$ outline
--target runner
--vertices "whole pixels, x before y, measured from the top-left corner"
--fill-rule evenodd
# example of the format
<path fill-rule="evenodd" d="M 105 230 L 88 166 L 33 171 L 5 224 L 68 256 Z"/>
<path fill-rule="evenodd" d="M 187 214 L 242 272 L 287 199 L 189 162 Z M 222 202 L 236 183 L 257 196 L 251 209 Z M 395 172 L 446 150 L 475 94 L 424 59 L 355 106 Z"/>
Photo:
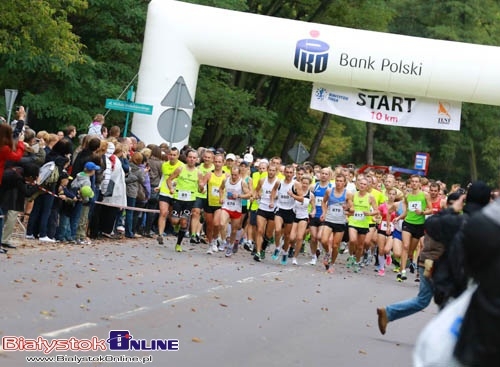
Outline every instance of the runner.
<path fill-rule="evenodd" d="M 273 260 L 277 260 L 280 255 L 282 256 L 281 262 L 282 266 L 287 264 L 288 256 L 288 252 L 290 244 L 290 234 L 295 216 L 293 210 L 296 200 L 300 200 L 302 196 L 302 185 L 293 179 L 294 173 L 293 165 L 286 165 L 284 173 L 284 179 L 280 181 L 277 191 L 277 211 L 275 215 L 275 241 L 276 247 L 272 256 Z M 283 246 L 281 250 L 282 232 L 283 234 Z"/>
<path fill-rule="evenodd" d="M 381 218 L 381 220 L 377 228 L 378 232 L 377 238 L 378 252 L 378 265 L 376 271 L 379 276 L 385 276 L 385 265 L 389 265 L 392 263 L 390 255 L 390 251 L 392 247 L 392 233 L 394 229 L 393 221 L 396 216 L 396 212 L 398 205 L 395 200 L 397 196 L 397 189 L 393 187 L 387 191 L 388 200 L 380 205 L 378 208 Z"/>
<path fill-rule="evenodd" d="M 159 244 L 163 244 L 163 232 L 164 234 L 167 219 L 172 210 L 173 200 L 173 196 L 167 186 L 167 181 L 170 176 L 175 170 L 184 165 L 179 159 L 179 152 L 177 148 L 173 147 L 168 153 L 168 161 L 162 163 L 162 175 L 159 186 L 159 187 L 154 190 L 159 191 L 159 208 L 160 212 L 158 220 L 158 233 L 157 240 Z M 171 183 L 175 188 L 175 180 Z"/>
<path fill-rule="evenodd" d="M 404 197 L 403 213 L 394 220 L 404 219 L 402 230 L 402 239 L 403 245 L 401 257 L 401 272 L 397 274 L 397 281 L 403 281 L 407 279 L 406 268 L 407 259 L 410 257 L 410 265 L 415 262 L 411 259 L 420 239 L 424 234 L 424 230 L 425 216 L 432 213 L 432 207 L 429 194 L 423 192 L 420 188 L 420 178 L 417 174 L 410 177 L 410 187 L 411 191 Z"/>
<path fill-rule="evenodd" d="M 279 181 L 276 176 L 277 170 L 276 166 L 270 165 L 267 171 L 267 177 L 261 179 L 258 184 L 255 193 L 256 197 L 259 201 L 259 208 L 257 211 L 257 227 L 256 252 L 254 256 L 254 260 L 259 262 L 265 258 L 265 251 L 271 237 L 272 237 L 275 226 L 274 224 L 275 208 L 275 197 L 271 194 L 277 191 Z"/>
<path fill-rule="evenodd" d="M 346 178 L 342 173 L 338 173 L 335 178 L 335 187 L 327 189 L 322 201 L 322 213 L 320 220 L 324 225 L 322 230 L 321 241 L 325 250 L 325 254 L 323 263 L 326 269 L 329 273 L 333 273 L 333 265 L 337 258 L 339 246 L 347 226 L 346 219 L 347 210 L 352 206 L 352 201 L 353 195 L 346 190 Z"/>
<path fill-rule="evenodd" d="M 368 182 L 365 177 L 359 178 L 359 176 L 357 182 L 359 191 L 353 195 L 353 204 L 349 210 L 350 215 L 348 220 L 350 245 L 355 251 L 355 257 L 351 256 L 348 259 L 347 267 L 352 267 L 354 272 L 359 272 L 361 269 L 361 258 L 363 254 L 366 234 L 369 232 L 369 217 L 378 214 L 378 209 L 374 198 L 367 192 Z"/>
<path fill-rule="evenodd" d="M 309 227 L 310 233 L 311 235 L 310 246 L 312 258 L 309 264 L 314 266 L 317 262 L 317 256 L 319 256 L 318 243 L 321 239 L 322 222 L 320 218 L 322 214 L 322 203 L 326 190 L 331 188 L 333 186 L 330 182 L 331 168 L 326 167 L 319 170 L 319 182 L 316 182 L 313 188 L 313 192 L 315 200 L 315 207 L 314 216 L 311 216 Z"/>
<path fill-rule="evenodd" d="M 295 201 L 293 209 L 295 216 L 290 235 L 290 242 L 294 249 L 292 260 L 292 265 L 298 265 L 297 258 L 301 251 L 307 227 L 309 218 L 308 208 L 310 203 L 314 203 L 314 195 L 310 189 L 312 181 L 311 175 L 304 174 L 301 179 L 302 190 L 303 196 L 294 195 L 294 199 Z M 314 205 L 311 214 L 313 217 L 315 214 L 315 208 Z"/>
<path fill-rule="evenodd" d="M 200 221 L 202 215 L 202 211 L 207 205 L 207 191 L 205 186 L 202 192 L 197 193 L 197 197 L 192 211 L 191 222 L 191 236 L 190 243 L 196 244 L 207 243 L 200 235 L 202 231 L 202 225 Z M 211 175 L 211 173 L 214 169 L 213 158 L 214 160 L 214 154 L 210 149 L 205 149 L 202 155 L 203 163 L 197 167 L 202 175 L 203 184 L 207 182 Z"/>
<path fill-rule="evenodd" d="M 207 254 L 213 254 L 214 252 L 218 252 L 218 247 L 217 240 L 220 230 L 220 220 L 221 208 L 219 192 L 220 186 L 227 176 L 223 171 L 224 157 L 221 153 L 214 156 L 214 168 L 206 184 L 207 196 L 207 204 L 204 208 L 206 227 L 206 233 L 208 245 Z"/>
<path fill-rule="evenodd" d="M 167 185 L 170 193 L 174 193 L 174 199 L 171 220 L 172 225 L 180 225 L 177 238 L 177 242 L 175 248 L 175 252 L 182 252 L 182 241 L 188 229 L 189 220 L 191 216 L 191 212 L 195 202 L 197 192 L 202 191 L 204 187 L 200 187 L 200 180 L 202 183 L 201 174 L 195 165 L 197 158 L 197 152 L 194 150 L 188 150 L 186 154 L 186 165 L 177 168 L 167 180 Z M 173 180 L 178 180 L 174 190 Z"/>
<path fill-rule="evenodd" d="M 229 238 L 229 243 L 223 243 L 226 250 L 225 256 L 229 257 L 238 251 L 238 242 L 236 239 L 236 234 L 241 226 L 242 216 L 242 199 L 246 199 L 251 196 L 251 192 L 246 183 L 240 176 L 240 168 L 234 165 L 231 169 L 231 175 L 222 182 L 219 191 L 220 203 L 222 204 L 221 219 L 221 235 L 224 242 L 226 242 L 227 234 L 227 228 L 230 221 L 231 227 L 231 232 Z"/>

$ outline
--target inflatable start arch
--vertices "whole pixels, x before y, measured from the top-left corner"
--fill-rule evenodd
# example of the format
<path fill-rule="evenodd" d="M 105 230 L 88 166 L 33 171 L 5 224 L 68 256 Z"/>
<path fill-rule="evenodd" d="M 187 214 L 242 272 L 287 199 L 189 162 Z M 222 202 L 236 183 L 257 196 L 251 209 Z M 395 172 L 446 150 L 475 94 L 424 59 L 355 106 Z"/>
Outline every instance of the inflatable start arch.
<path fill-rule="evenodd" d="M 341 86 L 391 92 L 420 97 L 439 98 L 465 102 L 500 105 L 498 89 L 500 82 L 500 48 L 496 47 L 427 39 L 303 22 L 233 11 L 168 0 L 152 0 L 149 5 L 137 93 L 135 102 L 153 105 L 153 115 L 134 114 L 132 133 L 149 143 L 160 143 L 165 141 L 176 146 L 182 146 L 188 142 L 198 73 L 201 64 L 255 73 Z"/>

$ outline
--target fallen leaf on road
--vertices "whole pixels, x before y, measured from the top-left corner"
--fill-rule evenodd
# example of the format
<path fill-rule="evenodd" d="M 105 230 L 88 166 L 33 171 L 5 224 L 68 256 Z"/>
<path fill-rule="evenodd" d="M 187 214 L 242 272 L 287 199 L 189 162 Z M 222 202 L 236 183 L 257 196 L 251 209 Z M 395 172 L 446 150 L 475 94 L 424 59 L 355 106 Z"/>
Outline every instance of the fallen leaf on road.
<path fill-rule="evenodd" d="M 366 355 L 367 353 L 367 352 L 363 350 L 359 350 L 358 352 L 359 354 L 363 354 Z"/>
<path fill-rule="evenodd" d="M 254 299 L 251 297 L 247 297 L 248 300 L 251 301 Z"/>
<path fill-rule="evenodd" d="M 228 305 L 221 303 L 220 302 L 220 306 L 224 307 L 228 307 Z"/>
<path fill-rule="evenodd" d="M 201 339 L 197 337 L 193 337 L 192 340 L 192 342 L 199 343 L 203 342 L 202 341 Z"/>
<path fill-rule="evenodd" d="M 83 288 L 83 286 L 77 283 L 75 286 L 78 288 Z"/>
<path fill-rule="evenodd" d="M 196 312 L 196 309 L 195 308 L 191 308 L 192 313 L 193 312 Z"/>

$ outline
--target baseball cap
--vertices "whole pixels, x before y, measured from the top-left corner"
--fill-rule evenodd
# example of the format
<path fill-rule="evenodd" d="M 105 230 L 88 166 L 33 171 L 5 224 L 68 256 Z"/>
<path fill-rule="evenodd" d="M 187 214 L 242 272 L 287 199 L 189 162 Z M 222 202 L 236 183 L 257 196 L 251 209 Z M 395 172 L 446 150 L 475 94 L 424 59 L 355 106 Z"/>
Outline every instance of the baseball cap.
<path fill-rule="evenodd" d="M 90 161 L 86 163 L 84 167 L 86 171 L 87 170 L 99 170 L 100 168 L 100 166 L 96 165 L 96 164 Z"/>
<path fill-rule="evenodd" d="M 226 155 L 226 160 L 229 160 L 230 159 L 234 161 L 236 160 L 236 156 L 232 153 L 230 153 Z"/>

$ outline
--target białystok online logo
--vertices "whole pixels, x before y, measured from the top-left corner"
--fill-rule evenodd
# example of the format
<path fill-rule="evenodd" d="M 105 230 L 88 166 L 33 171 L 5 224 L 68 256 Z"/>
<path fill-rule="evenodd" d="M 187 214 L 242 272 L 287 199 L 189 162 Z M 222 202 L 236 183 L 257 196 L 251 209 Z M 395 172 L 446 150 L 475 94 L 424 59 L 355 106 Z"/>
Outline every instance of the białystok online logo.
<path fill-rule="evenodd" d="M 49 340 L 40 336 L 35 339 L 30 339 L 17 336 L 6 336 L 2 337 L 2 349 L 5 351 L 24 351 L 43 352 L 45 355 L 55 351 L 135 351 L 179 351 L 179 339 L 134 339 L 128 330 L 110 330 L 108 339 L 102 339 L 94 336 L 89 339 L 80 339 L 73 337 L 65 339 L 55 339 Z"/>

